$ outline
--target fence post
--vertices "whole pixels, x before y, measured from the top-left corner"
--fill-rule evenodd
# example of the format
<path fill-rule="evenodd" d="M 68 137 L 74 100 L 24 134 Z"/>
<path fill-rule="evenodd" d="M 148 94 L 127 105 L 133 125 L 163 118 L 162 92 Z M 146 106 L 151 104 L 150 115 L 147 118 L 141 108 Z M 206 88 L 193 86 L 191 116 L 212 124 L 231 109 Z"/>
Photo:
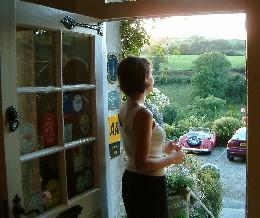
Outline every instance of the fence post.
<path fill-rule="evenodd" d="M 186 195 L 186 218 L 189 218 L 189 213 L 190 199 L 190 193 L 189 191 Z"/>

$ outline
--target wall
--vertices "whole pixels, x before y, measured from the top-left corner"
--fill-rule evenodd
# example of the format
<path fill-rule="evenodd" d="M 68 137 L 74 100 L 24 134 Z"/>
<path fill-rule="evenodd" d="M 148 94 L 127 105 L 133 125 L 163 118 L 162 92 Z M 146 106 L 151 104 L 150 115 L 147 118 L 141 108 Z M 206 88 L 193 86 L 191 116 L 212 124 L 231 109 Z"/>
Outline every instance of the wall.
<path fill-rule="evenodd" d="M 110 214 L 111 214 L 111 218 L 118 218 L 123 216 L 124 210 L 123 204 L 121 198 L 121 179 L 123 171 L 124 161 L 124 156 L 122 153 L 122 145 L 121 148 L 121 154 L 111 159 L 110 158 L 108 170 L 109 177 L 108 184 L 111 187 L 108 187 L 108 192 L 110 196 L 109 198 L 111 202 L 108 202 Z M 120 62 L 120 54 L 121 50 L 120 35 L 119 30 L 120 22 L 108 22 L 106 25 L 107 33 L 106 31 L 107 53 L 108 55 L 113 54 L 117 56 Z M 114 91 L 118 91 L 118 82 L 112 84 L 108 81 L 108 94 Z M 107 111 L 109 116 L 117 115 L 120 110 L 117 109 Z"/>

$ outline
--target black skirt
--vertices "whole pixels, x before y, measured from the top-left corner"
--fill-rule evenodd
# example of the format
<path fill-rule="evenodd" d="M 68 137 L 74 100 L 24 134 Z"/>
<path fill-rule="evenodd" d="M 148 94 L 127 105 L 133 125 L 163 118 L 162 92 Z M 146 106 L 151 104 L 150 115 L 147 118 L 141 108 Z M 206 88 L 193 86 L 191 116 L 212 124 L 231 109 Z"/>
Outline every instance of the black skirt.
<path fill-rule="evenodd" d="M 149 176 L 140 174 L 126 170 L 123 175 L 122 182 L 122 195 L 127 215 L 128 218 L 168 218 L 168 207 L 166 187 L 166 176 Z"/>

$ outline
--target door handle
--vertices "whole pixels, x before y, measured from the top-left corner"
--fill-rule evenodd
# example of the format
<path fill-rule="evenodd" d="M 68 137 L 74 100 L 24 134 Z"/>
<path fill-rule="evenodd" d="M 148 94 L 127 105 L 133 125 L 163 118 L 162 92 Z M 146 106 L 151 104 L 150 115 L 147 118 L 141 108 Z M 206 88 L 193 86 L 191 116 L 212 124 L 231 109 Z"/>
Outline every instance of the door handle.
<path fill-rule="evenodd" d="M 15 107 L 13 106 L 11 106 L 7 109 L 6 114 L 9 126 L 9 130 L 12 132 L 14 132 L 19 126 L 19 122 L 18 113 Z"/>

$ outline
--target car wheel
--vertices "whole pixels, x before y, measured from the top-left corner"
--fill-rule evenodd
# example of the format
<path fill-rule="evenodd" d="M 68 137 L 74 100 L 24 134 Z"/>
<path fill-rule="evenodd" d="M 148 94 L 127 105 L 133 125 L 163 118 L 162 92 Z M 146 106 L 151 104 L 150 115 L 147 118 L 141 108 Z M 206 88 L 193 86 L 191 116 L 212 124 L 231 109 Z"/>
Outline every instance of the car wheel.
<path fill-rule="evenodd" d="M 187 144 L 191 147 L 197 147 L 201 145 L 202 141 L 195 135 L 196 136 L 192 136 L 188 138 L 187 139 Z"/>
<path fill-rule="evenodd" d="M 234 157 L 233 157 L 228 154 L 227 153 L 227 157 L 229 161 L 234 161 Z"/>

